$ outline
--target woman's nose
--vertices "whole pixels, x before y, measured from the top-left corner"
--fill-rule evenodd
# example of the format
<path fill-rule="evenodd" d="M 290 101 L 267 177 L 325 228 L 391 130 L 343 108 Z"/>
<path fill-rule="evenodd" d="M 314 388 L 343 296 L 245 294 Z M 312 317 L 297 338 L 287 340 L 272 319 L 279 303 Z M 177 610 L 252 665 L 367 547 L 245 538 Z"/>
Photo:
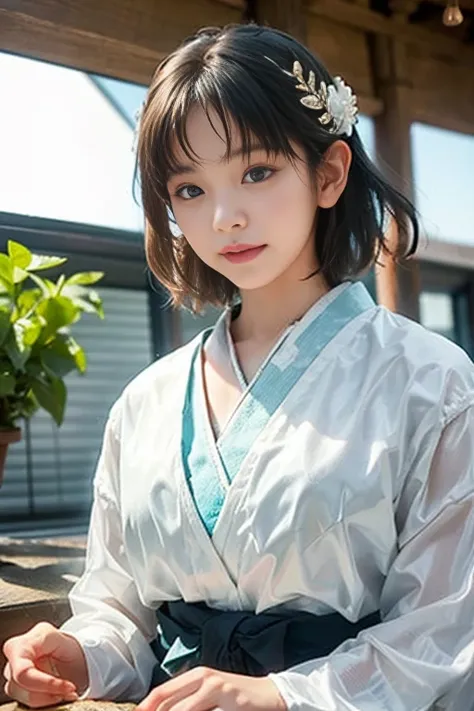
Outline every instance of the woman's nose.
<path fill-rule="evenodd" d="M 215 206 L 213 218 L 213 227 L 216 232 L 228 233 L 244 228 L 247 224 L 247 219 L 243 210 L 229 201 L 221 201 Z"/>

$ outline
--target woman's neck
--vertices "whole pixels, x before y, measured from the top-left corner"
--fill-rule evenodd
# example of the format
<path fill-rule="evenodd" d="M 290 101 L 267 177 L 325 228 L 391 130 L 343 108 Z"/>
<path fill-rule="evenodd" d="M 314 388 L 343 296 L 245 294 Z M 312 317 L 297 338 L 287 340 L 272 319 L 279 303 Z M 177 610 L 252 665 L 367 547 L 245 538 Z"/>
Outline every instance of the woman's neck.
<path fill-rule="evenodd" d="M 306 280 L 288 280 L 288 284 L 283 284 L 278 280 L 262 289 L 245 291 L 241 292 L 242 307 L 239 315 L 232 325 L 232 334 L 234 342 L 249 341 L 262 344 L 274 342 L 289 325 L 298 320 L 308 311 L 310 307 L 330 290 L 323 276 L 318 274 Z"/>

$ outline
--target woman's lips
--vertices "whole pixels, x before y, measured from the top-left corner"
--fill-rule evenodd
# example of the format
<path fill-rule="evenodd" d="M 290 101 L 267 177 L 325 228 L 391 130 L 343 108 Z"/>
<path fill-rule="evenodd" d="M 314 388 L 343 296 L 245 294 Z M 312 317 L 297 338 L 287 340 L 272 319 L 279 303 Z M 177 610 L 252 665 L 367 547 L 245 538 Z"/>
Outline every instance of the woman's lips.
<path fill-rule="evenodd" d="M 221 255 L 230 262 L 235 264 L 247 262 L 251 261 L 260 255 L 266 247 L 266 245 L 262 245 L 254 247 L 243 245 L 239 245 L 221 253 Z"/>

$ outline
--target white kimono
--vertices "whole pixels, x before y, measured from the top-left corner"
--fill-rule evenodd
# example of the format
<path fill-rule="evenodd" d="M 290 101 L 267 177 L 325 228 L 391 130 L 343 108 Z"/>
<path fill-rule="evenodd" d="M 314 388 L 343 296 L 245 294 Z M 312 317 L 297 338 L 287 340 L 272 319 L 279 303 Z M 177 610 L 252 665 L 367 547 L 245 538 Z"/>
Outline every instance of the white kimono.
<path fill-rule="evenodd" d="M 224 348 L 230 315 L 223 315 L 205 345 L 202 336 L 150 366 L 129 384 L 111 411 L 96 475 L 86 570 L 70 595 L 73 616 L 62 628 L 83 644 L 90 675 L 89 697 L 136 701 L 146 695 L 156 660 L 148 645 L 156 635 L 156 608 L 164 601 L 181 599 L 225 610 L 266 611 L 277 606 L 320 614 L 337 612 L 354 622 L 379 609 L 382 622 L 339 646 L 329 655 L 271 675 L 290 711 L 424 711 L 428 709 L 472 710 L 474 701 L 474 365 L 456 345 L 373 303 L 364 286 L 357 283 L 340 285 L 316 303 L 282 339 L 247 388 L 242 382 L 242 399 L 216 443 L 204 399 L 200 394 L 199 368 L 194 369 L 194 428 L 185 417 L 192 367 L 209 343 Z M 202 462 L 224 495 L 210 535 L 198 510 L 185 472 Z"/>

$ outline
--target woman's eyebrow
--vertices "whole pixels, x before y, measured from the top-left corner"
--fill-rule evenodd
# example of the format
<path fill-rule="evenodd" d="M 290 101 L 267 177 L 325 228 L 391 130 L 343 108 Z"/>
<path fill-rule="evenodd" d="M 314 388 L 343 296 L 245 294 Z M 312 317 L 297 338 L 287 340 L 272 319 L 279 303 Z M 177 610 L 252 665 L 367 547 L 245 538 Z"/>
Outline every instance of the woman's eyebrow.
<path fill-rule="evenodd" d="M 257 152 L 263 151 L 268 152 L 268 150 L 261 144 L 256 143 L 249 146 L 248 150 L 241 146 L 230 151 L 228 158 L 229 161 L 233 159 L 242 157 Z M 172 179 L 172 178 L 195 172 L 197 163 L 191 164 L 182 164 L 176 163 L 168 174 L 168 180 Z"/>

